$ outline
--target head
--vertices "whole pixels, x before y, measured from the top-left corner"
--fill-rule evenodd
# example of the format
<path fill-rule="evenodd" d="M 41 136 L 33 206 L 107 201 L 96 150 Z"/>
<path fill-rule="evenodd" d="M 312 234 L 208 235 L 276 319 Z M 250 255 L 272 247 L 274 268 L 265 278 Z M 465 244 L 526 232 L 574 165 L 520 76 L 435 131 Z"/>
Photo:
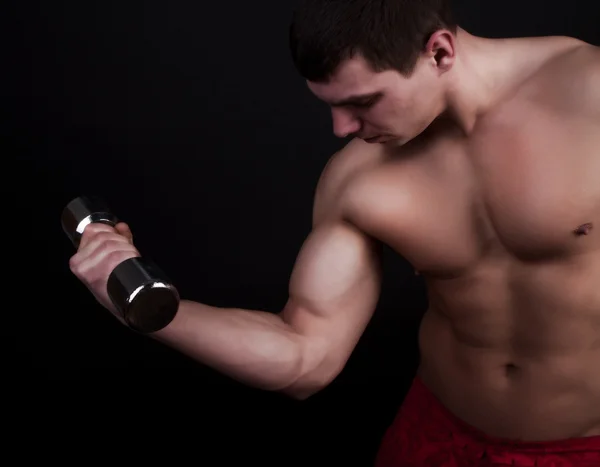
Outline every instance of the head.
<path fill-rule="evenodd" d="M 303 0 L 295 12 L 290 29 L 290 47 L 295 66 L 306 80 L 310 90 L 331 107 L 335 134 L 340 137 L 358 137 L 371 142 L 397 141 L 403 143 L 415 138 L 446 110 L 445 97 L 446 83 L 445 76 L 454 64 L 456 25 L 453 20 L 448 0 Z"/>

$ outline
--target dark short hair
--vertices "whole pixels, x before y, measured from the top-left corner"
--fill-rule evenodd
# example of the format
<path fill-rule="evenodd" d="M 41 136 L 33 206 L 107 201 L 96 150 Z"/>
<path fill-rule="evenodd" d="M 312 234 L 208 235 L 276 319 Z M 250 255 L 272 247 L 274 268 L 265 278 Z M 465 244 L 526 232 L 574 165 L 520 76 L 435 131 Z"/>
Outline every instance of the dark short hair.
<path fill-rule="evenodd" d="M 446 28 L 455 33 L 456 27 L 450 5 L 450 0 L 300 0 L 300 4 L 295 9 L 289 31 L 290 48 L 294 64 L 299 72 L 305 79 L 315 82 L 327 81 L 343 61 L 360 53 L 375 72 L 394 69 L 408 77 L 413 71 L 419 56 L 432 34 L 440 29 Z"/>

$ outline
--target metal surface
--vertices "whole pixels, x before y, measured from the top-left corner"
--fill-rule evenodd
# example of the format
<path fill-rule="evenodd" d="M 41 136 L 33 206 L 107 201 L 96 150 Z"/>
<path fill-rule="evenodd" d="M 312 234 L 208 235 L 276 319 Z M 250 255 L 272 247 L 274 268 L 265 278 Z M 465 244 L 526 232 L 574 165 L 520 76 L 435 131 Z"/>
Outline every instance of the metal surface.
<path fill-rule="evenodd" d="M 104 201 L 97 197 L 80 197 L 71 201 L 64 209 L 61 218 L 61 223 L 63 230 L 75 247 L 78 248 L 83 233 L 85 229 L 90 223 L 99 222 L 114 226 L 120 221 L 110 210 Z"/>
<path fill-rule="evenodd" d="M 108 293 L 115 306 L 120 310 L 123 318 L 131 328 L 142 333 L 149 333 L 158 331 L 168 325 L 176 315 L 179 305 L 179 296 L 177 290 L 171 285 L 169 280 L 164 273 L 158 266 L 146 258 L 135 257 L 123 262 L 116 267 L 109 277 L 108 284 Z"/>

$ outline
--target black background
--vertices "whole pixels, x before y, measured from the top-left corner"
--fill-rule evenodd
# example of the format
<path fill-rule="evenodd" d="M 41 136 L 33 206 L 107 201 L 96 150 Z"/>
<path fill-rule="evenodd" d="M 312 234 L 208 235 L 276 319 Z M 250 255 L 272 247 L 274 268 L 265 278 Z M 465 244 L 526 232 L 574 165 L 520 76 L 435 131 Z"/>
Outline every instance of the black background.
<path fill-rule="evenodd" d="M 4 413 L 12 447 L 18 448 L 22 459 L 39 456 L 43 459 L 87 464 L 100 455 L 130 463 L 152 459 L 166 464 L 227 465 L 242 462 L 318 465 L 370 465 L 384 431 L 405 395 L 419 361 L 415 334 L 426 303 L 423 285 L 401 258 L 386 249 L 384 290 L 378 310 L 344 372 L 328 389 L 303 403 L 244 387 L 159 344 L 122 327 L 99 306 L 69 271 L 68 260 L 74 251 L 60 228 L 60 212 L 66 203 L 80 194 L 100 194 L 133 229 L 137 247 L 165 269 L 185 298 L 215 305 L 279 312 L 287 298 L 287 284 L 297 253 L 310 229 L 312 198 L 317 179 L 328 158 L 346 142 L 333 137 L 328 109 L 312 96 L 292 66 L 286 34 L 294 2 L 108 1 L 98 2 L 5 2 L 2 18 L 3 179 L 5 264 L 3 278 Z M 587 0 L 556 3 L 511 0 L 499 2 L 460 1 L 455 10 L 462 26 L 472 33 L 490 37 L 569 35 L 600 45 L 598 2 Z"/>

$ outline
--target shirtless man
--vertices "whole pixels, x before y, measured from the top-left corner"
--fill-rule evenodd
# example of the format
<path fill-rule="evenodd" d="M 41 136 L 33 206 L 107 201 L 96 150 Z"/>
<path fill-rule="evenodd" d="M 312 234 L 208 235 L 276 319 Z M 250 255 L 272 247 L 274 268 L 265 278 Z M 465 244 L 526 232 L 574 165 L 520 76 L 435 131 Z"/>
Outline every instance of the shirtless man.
<path fill-rule="evenodd" d="M 314 202 L 314 229 L 303 245 L 292 273 L 287 305 L 277 314 L 238 309 L 223 309 L 183 300 L 175 321 L 152 337 L 245 384 L 305 399 L 324 388 L 341 372 L 377 306 L 381 282 L 380 252 L 385 243 L 413 264 L 427 283 L 430 305 L 420 328 L 421 366 L 394 424 L 389 427 L 376 462 L 379 467 L 444 465 L 600 465 L 600 49 L 567 36 L 494 40 L 474 36 L 454 24 L 444 1 L 438 0 L 371 2 L 366 0 L 306 1 L 297 10 L 290 33 L 293 59 L 312 92 L 331 107 L 335 135 L 352 140 L 329 161 L 320 179 Z M 107 277 L 118 262 L 139 254 L 126 224 L 119 224 L 116 231 L 103 225 L 89 225 L 70 264 L 74 274 L 89 287 L 101 304 L 115 313 L 106 294 Z"/>

